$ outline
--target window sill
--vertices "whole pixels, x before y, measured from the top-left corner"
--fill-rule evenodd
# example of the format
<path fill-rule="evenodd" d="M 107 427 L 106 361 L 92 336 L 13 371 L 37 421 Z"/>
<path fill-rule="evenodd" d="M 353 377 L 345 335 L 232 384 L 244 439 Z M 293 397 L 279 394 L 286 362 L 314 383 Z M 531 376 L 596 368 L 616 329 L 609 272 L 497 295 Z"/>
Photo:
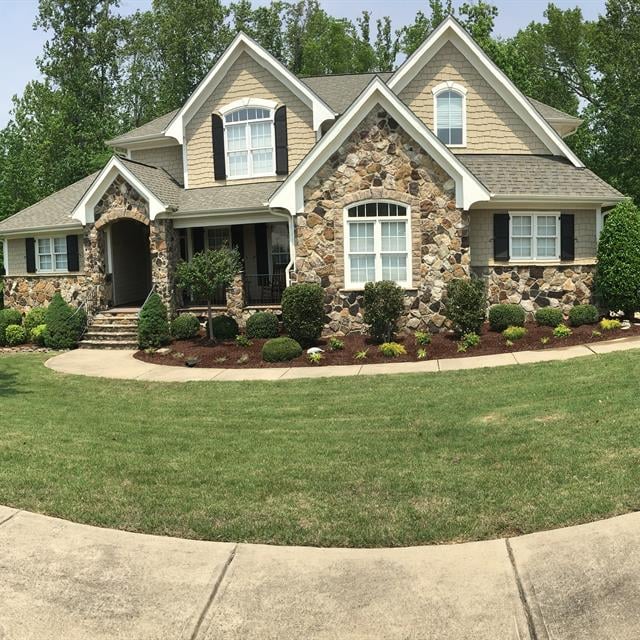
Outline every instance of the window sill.
<path fill-rule="evenodd" d="M 85 276 L 89 274 L 84 271 L 55 271 L 45 272 L 39 271 L 41 272 L 33 273 L 24 272 L 16 273 L 8 273 L 3 277 L 12 278 L 20 277 L 23 278 L 36 278 L 68 276 L 76 277 L 77 276 Z"/>
<path fill-rule="evenodd" d="M 364 293 L 364 286 L 350 286 L 338 289 L 338 293 Z M 405 291 L 417 291 L 418 287 L 411 285 L 411 286 L 404 284 L 399 284 L 397 285 Z"/>
<path fill-rule="evenodd" d="M 472 267 L 480 267 L 484 266 L 495 267 L 515 267 L 538 266 L 544 267 L 555 266 L 594 266 L 597 262 L 595 258 L 582 259 L 568 260 L 552 259 L 554 260 L 522 260 L 500 261 L 490 260 L 485 263 L 472 263 Z"/>

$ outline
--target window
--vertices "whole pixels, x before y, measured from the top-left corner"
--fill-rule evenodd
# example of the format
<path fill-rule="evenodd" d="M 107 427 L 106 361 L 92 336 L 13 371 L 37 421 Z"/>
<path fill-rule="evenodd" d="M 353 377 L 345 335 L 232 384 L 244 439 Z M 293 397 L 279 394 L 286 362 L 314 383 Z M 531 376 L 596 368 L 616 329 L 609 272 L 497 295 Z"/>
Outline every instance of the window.
<path fill-rule="evenodd" d="M 510 219 L 510 253 L 511 259 L 530 259 L 549 260 L 558 259 L 560 254 L 559 214 L 554 213 L 532 214 L 511 214 Z"/>
<path fill-rule="evenodd" d="M 217 250 L 225 247 L 231 248 L 231 242 L 230 227 L 212 227 L 207 229 L 207 250 Z"/>
<path fill-rule="evenodd" d="M 270 233 L 272 273 L 284 273 L 286 266 L 290 263 L 289 240 L 289 233 L 287 223 L 276 223 L 271 225 L 271 235 Z"/>
<path fill-rule="evenodd" d="M 59 272 L 68 270 L 66 237 L 54 237 L 52 238 L 38 238 L 36 245 L 36 259 L 37 257 L 36 267 L 37 271 L 48 272 Z"/>
<path fill-rule="evenodd" d="M 409 211 L 407 206 L 395 203 L 377 201 L 354 205 L 346 210 L 345 232 L 346 240 L 345 246 L 346 286 L 360 288 L 369 281 L 392 280 L 405 287 L 410 287 L 410 259 L 409 250 L 410 242 Z"/>
<path fill-rule="evenodd" d="M 444 144 L 452 146 L 466 146 L 466 88 L 451 82 L 444 82 L 433 89 L 434 101 L 434 128 L 437 136 Z"/>
<path fill-rule="evenodd" d="M 273 113 L 271 109 L 256 107 L 245 107 L 226 114 L 224 118 L 227 164 L 227 177 L 236 178 L 271 175 L 275 173 L 274 154 L 274 136 Z"/>

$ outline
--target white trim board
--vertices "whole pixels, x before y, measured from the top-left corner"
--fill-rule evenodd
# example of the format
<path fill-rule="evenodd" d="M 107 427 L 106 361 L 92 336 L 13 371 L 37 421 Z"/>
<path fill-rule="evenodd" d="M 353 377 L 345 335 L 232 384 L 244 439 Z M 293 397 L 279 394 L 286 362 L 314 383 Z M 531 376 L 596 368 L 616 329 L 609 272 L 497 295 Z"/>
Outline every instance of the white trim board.
<path fill-rule="evenodd" d="M 303 211 L 304 207 L 303 188 L 318 168 L 325 163 L 345 139 L 375 107 L 379 106 L 386 111 L 396 120 L 406 133 L 419 143 L 456 183 L 456 206 L 468 210 L 473 203 L 490 199 L 491 195 L 486 188 L 413 112 L 408 109 L 383 81 L 376 76 L 371 81 L 367 87 L 307 155 L 269 199 L 270 208 L 283 209 L 294 215 Z"/>
<path fill-rule="evenodd" d="M 494 63 L 455 18 L 448 16 L 422 44 L 396 71 L 388 82 L 389 87 L 398 95 L 424 66 L 441 48 L 448 41 L 457 47 L 483 77 L 498 93 L 513 110 L 533 131 L 554 155 L 561 155 L 568 159 L 577 167 L 585 166 L 571 150 L 560 136 L 505 74 Z"/>

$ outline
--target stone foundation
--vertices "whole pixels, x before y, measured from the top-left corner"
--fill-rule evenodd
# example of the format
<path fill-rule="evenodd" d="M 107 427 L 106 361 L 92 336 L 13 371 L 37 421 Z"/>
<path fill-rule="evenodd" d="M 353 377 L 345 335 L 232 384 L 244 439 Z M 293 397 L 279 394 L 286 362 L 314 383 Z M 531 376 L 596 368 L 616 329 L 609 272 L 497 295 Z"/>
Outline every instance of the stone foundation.
<path fill-rule="evenodd" d="M 572 305 L 591 302 L 594 279 L 595 265 L 582 265 L 527 266 L 519 267 L 507 265 L 482 268 L 474 267 L 473 272 L 487 281 L 487 293 L 489 304 L 507 303 L 520 304 L 528 315 L 528 319 L 532 319 L 536 310 L 543 307 L 560 307 L 566 315 Z"/>
<path fill-rule="evenodd" d="M 21 313 L 26 313 L 35 307 L 48 305 L 56 292 L 60 292 L 64 300 L 74 306 L 78 306 L 86 299 L 86 293 L 91 287 L 92 278 L 87 275 L 69 275 L 61 274 L 49 276 L 5 276 L 4 281 L 4 302 L 6 307 L 17 308 Z"/>

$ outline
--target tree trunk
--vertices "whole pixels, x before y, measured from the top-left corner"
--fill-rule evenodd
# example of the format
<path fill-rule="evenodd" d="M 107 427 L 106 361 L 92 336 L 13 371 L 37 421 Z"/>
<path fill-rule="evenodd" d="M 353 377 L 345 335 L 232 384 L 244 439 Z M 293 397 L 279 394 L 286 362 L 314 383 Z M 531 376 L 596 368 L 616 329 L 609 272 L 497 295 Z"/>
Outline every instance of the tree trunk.
<path fill-rule="evenodd" d="M 208 323 L 208 330 L 209 338 L 212 342 L 214 339 L 212 324 L 212 310 L 211 301 L 209 298 L 207 301 Z"/>

